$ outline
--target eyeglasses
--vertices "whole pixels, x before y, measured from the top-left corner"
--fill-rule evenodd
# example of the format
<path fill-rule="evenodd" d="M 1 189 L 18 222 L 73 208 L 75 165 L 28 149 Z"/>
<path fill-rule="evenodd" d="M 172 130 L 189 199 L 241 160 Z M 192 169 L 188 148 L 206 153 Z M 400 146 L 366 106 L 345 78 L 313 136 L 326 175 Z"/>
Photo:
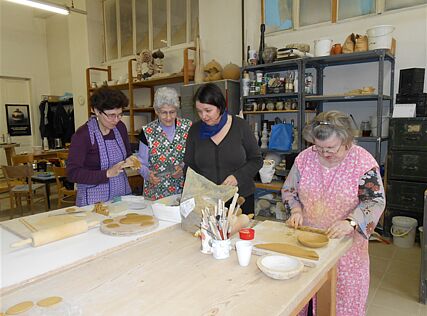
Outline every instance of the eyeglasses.
<path fill-rule="evenodd" d="M 175 116 L 177 115 L 177 111 L 159 111 L 158 114 L 159 116 L 164 117 L 171 116 Z"/>
<path fill-rule="evenodd" d="M 118 119 L 119 120 L 123 117 L 123 113 L 115 114 L 108 114 L 103 111 L 99 111 L 107 117 L 107 119 L 112 120 Z"/>
<path fill-rule="evenodd" d="M 341 143 L 337 148 L 337 146 L 333 147 L 321 147 L 316 145 L 312 146 L 312 151 L 321 153 L 326 154 L 337 154 L 340 149 L 342 145 Z"/>

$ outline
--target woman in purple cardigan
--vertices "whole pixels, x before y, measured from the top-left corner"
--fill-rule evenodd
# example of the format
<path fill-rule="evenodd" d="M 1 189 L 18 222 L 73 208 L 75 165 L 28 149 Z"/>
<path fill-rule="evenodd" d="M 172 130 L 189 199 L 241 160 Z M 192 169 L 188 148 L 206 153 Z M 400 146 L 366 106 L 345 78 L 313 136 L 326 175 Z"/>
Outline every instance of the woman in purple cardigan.
<path fill-rule="evenodd" d="M 130 194 L 131 190 L 126 175 L 123 171 L 124 167 L 132 163 L 126 159 L 131 155 L 131 150 L 126 127 L 121 120 L 123 113 L 123 108 L 128 105 L 128 99 L 121 91 L 102 87 L 93 93 L 90 99 L 95 116 L 91 117 L 88 122 L 81 126 L 72 137 L 67 166 L 67 176 L 69 180 L 77 184 L 77 193 L 76 206 L 82 206 L 107 201 L 119 196 Z"/>

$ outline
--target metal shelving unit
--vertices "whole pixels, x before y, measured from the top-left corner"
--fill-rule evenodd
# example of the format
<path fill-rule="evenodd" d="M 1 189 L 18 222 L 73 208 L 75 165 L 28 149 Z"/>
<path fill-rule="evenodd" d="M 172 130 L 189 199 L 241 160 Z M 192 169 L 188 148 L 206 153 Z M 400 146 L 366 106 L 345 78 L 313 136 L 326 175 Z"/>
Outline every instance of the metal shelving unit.
<path fill-rule="evenodd" d="M 323 111 L 323 104 L 327 102 L 351 102 L 376 101 L 377 123 L 377 135 L 381 135 L 382 127 L 382 118 L 384 105 L 384 101 L 388 102 L 391 114 L 393 110 L 395 60 L 395 58 L 385 49 L 369 51 L 320 57 L 307 58 L 303 58 L 303 75 L 307 68 L 312 68 L 316 69 L 317 91 L 317 95 L 307 95 L 303 94 L 303 102 L 308 101 L 315 101 L 319 103 L 319 110 Z M 365 64 L 367 63 L 378 63 L 378 73 L 377 94 L 361 95 L 324 95 L 324 68 L 347 65 Z M 381 143 L 387 141 L 388 137 L 357 137 L 358 142 L 375 142 L 375 158 L 380 164 L 381 156 Z M 390 72 L 390 95 L 384 95 L 385 62 L 389 62 L 391 66 Z"/>

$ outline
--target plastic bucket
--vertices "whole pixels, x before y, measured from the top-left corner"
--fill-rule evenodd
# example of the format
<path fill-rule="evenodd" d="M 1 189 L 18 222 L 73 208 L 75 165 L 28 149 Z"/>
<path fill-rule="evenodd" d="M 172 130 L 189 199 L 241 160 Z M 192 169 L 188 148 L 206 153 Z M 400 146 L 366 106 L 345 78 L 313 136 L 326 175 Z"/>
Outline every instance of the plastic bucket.
<path fill-rule="evenodd" d="M 391 234 L 393 235 L 393 244 L 399 247 L 404 248 L 409 248 L 413 247 L 415 239 L 416 229 L 418 223 L 416 219 L 408 217 L 402 216 L 394 216 L 392 220 Z"/>
<path fill-rule="evenodd" d="M 332 40 L 330 39 L 320 39 L 314 41 L 315 45 L 314 55 L 317 57 L 320 56 L 329 56 L 330 54 L 331 49 L 332 45 Z"/>
<path fill-rule="evenodd" d="M 378 25 L 380 26 L 375 26 L 367 30 L 368 42 L 368 44 L 369 50 L 382 49 L 389 49 L 391 48 L 392 40 L 392 32 L 394 31 L 395 27 L 391 25 Z"/>
<path fill-rule="evenodd" d="M 375 136 L 388 137 L 389 125 L 389 121 L 390 117 L 388 116 L 382 116 L 382 120 L 381 135 L 377 135 L 377 125 L 378 119 L 377 121 L 377 116 L 370 116 L 370 121 L 372 132 L 372 136 Z"/>

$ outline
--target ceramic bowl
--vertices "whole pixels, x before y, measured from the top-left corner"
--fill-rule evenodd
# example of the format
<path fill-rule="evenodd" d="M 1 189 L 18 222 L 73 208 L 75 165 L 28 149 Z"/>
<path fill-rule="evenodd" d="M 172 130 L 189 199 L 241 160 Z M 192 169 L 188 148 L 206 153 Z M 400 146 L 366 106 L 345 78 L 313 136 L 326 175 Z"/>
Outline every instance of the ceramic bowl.
<path fill-rule="evenodd" d="M 257 261 L 257 265 L 261 271 L 271 278 L 281 280 L 293 278 L 301 273 L 304 267 L 303 263 L 298 259 L 294 258 L 284 255 L 267 255 L 260 257 Z"/>
<path fill-rule="evenodd" d="M 307 247 L 314 248 L 318 248 L 326 246 L 329 242 L 329 238 L 326 235 L 308 232 L 300 232 L 298 236 L 297 235 L 297 240 L 303 245 Z"/>

